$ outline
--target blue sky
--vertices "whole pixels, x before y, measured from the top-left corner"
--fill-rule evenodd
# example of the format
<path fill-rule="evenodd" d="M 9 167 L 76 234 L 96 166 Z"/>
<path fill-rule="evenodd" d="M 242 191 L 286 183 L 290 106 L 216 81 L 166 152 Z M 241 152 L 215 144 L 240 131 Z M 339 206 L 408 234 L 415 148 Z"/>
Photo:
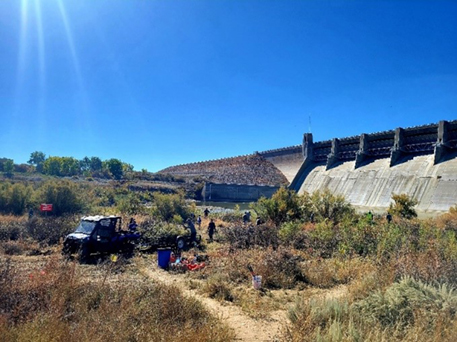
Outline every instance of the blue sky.
<path fill-rule="evenodd" d="M 304 133 L 311 129 L 315 141 L 457 119 L 457 1 L 405 1 L 243 0 L 0 0 L 0 157 L 12 158 L 17 163 L 26 163 L 32 151 L 41 151 L 50 156 L 117 158 L 134 166 L 136 170 L 156 171 L 177 164 L 228 157 L 300 144 Z"/>

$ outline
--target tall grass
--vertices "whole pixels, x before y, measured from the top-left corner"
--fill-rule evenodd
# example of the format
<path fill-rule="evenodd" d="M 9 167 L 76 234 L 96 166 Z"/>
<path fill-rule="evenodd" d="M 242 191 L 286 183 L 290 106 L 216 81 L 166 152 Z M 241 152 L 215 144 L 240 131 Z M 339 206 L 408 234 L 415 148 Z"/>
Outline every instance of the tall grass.
<path fill-rule="evenodd" d="M 11 261 L 3 260 L 0 267 L 0 341 L 160 341 L 169 340 L 192 341 L 233 341 L 233 334 L 225 325 L 207 312 L 200 302 L 192 298 L 184 297 L 177 287 L 158 284 L 139 278 L 128 278 L 88 279 L 83 276 L 80 266 L 73 263 L 61 263 L 56 256 L 43 268 L 35 271 L 27 271 L 14 265 Z"/>
<path fill-rule="evenodd" d="M 409 277 L 405 277 L 389 286 L 383 291 L 377 290 L 364 299 L 351 303 L 347 298 L 310 300 L 299 298 L 289 312 L 289 316 L 292 326 L 287 330 L 285 339 L 289 341 L 453 341 L 457 335 L 457 325 L 455 320 L 457 311 L 457 295 L 454 290 L 446 285 L 433 286 L 413 279 Z"/>

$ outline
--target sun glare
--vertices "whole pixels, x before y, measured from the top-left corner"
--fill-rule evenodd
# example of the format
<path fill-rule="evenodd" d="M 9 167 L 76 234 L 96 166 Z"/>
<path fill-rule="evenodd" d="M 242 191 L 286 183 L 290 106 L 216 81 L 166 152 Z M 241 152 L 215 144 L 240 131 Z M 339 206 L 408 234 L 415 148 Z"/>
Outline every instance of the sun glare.
<path fill-rule="evenodd" d="M 28 19 L 27 15 L 28 1 L 26 0 L 21 0 L 21 24 L 20 33 L 19 50 L 17 68 L 17 77 L 16 92 L 19 96 L 21 86 L 23 81 L 25 69 L 25 60 L 27 45 L 27 35 Z"/>

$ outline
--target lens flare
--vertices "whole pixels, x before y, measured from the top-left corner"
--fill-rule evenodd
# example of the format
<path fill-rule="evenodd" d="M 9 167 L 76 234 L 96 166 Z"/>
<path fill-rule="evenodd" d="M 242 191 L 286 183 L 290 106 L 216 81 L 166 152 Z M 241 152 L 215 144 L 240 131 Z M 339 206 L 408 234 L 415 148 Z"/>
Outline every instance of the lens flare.
<path fill-rule="evenodd" d="M 62 18 L 65 30 L 67 41 L 68 42 L 76 75 L 78 79 L 79 86 L 84 89 L 83 85 L 83 81 L 80 69 L 80 66 L 74 42 L 69 22 L 64 5 L 63 4 L 62 0 L 57 0 L 57 1 Z"/>
<path fill-rule="evenodd" d="M 20 31 L 19 50 L 17 66 L 16 89 L 16 99 L 18 98 L 21 91 L 25 70 L 25 59 L 27 51 L 27 39 L 28 17 L 28 0 L 21 0 L 21 26 Z"/>
<path fill-rule="evenodd" d="M 38 45 L 38 52 L 39 70 L 39 74 L 40 92 L 44 92 L 46 82 L 45 53 L 45 48 L 43 30 L 42 16 L 41 12 L 41 8 L 39 0 L 34 0 L 36 19 L 37 23 Z"/>

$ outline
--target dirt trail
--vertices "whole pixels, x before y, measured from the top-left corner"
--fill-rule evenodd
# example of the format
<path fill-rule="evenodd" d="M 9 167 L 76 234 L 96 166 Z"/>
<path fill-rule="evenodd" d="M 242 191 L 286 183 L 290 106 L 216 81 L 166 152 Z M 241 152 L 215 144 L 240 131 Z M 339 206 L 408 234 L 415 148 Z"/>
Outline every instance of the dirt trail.
<path fill-rule="evenodd" d="M 185 295 L 195 297 L 204 304 L 210 312 L 221 318 L 230 327 L 235 331 L 237 341 L 246 341 L 273 342 L 280 341 L 280 334 L 281 330 L 285 325 L 287 321 L 285 310 L 272 312 L 269 319 L 254 319 L 245 314 L 240 308 L 230 303 L 224 304 L 216 300 L 202 296 L 194 290 L 188 288 L 183 274 L 172 274 L 154 267 L 143 267 L 142 272 L 149 277 L 166 284 L 179 286 L 183 291 Z"/>

